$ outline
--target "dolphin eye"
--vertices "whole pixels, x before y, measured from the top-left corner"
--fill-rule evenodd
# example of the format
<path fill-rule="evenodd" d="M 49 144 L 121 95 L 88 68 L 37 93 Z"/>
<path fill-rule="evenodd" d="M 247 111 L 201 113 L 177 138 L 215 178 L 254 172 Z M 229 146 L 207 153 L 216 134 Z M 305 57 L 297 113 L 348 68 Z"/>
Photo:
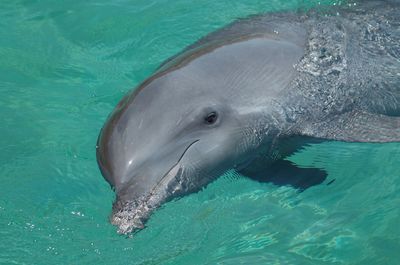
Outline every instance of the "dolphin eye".
<path fill-rule="evenodd" d="M 213 111 L 206 115 L 204 119 L 205 123 L 210 125 L 215 123 L 216 122 L 218 117 L 217 113 Z"/>

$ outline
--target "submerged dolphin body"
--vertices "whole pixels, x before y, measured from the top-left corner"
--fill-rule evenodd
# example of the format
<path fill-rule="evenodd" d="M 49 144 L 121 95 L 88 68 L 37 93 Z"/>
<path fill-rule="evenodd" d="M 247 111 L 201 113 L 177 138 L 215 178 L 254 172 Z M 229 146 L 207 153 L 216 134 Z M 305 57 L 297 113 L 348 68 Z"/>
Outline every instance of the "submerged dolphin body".
<path fill-rule="evenodd" d="M 250 177 L 255 177 L 313 139 L 358 142 L 385 142 L 400 141 L 400 10 L 399 5 L 388 2 L 369 2 L 355 6 L 331 9 L 332 14 L 312 11 L 306 14 L 288 13 L 267 14 L 240 20 L 203 38 L 166 62 L 150 77 L 123 99 L 109 117 L 100 134 L 97 149 L 98 162 L 103 176 L 116 190 L 116 197 L 111 218 L 112 223 L 119 226 L 119 233 L 128 233 L 142 228 L 154 209 L 170 199 L 197 191 L 228 170 L 234 169 Z"/>

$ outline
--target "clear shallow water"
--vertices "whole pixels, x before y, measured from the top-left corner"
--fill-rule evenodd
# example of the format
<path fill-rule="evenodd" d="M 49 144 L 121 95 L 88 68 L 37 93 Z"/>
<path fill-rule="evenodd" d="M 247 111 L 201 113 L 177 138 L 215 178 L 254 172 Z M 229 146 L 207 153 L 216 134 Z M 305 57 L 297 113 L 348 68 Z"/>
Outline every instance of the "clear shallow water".
<path fill-rule="evenodd" d="M 222 26 L 237 18 L 266 11 L 314 6 L 318 1 L 211 1 L 165 1 L 73 1 L 4 1 L 0 5 L 0 206 L 0 264 L 362 264 L 400 264 L 400 144 L 363 144 L 327 143 L 310 146 L 289 158 L 301 166 L 315 166 L 325 169 L 329 174 L 326 182 L 300 193 L 289 187 L 278 187 L 271 184 L 259 183 L 240 177 L 225 176 L 210 185 L 203 191 L 167 204 L 153 215 L 148 224 L 148 228 L 131 238 L 117 235 L 114 227 L 107 221 L 114 195 L 98 171 L 95 159 L 95 145 L 98 133 L 107 115 L 123 95 L 147 76 L 164 60 L 205 34 Z M 332 185 L 325 185 L 334 178 Z"/>

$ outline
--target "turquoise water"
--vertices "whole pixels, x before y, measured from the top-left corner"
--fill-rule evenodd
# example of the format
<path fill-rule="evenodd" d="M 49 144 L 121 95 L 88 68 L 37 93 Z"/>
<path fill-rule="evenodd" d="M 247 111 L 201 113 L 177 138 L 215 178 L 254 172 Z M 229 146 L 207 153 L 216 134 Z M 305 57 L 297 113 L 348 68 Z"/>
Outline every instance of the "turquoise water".
<path fill-rule="evenodd" d="M 182 0 L 120 0 L 98 1 L 2 0 L 0 6 L 0 217 L 0 264 L 274 264 L 400 264 L 400 144 L 353 144 L 332 142 L 310 146 L 289 158 L 301 166 L 313 166 L 325 169 L 329 173 L 326 182 L 300 193 L 292 188 L 257 182 L 241 177 L 224 176 L 199 193 L 168 203 L 152 216 L 146 229 L 131 238 L 118 235 L 108 220 L 114 195 L 98 170 L 95 158 L 95 146 L 98 133 L 108 114 L 123 95 L 145 78 L 163 61 L 200 37 L 240 17 L 262 12 L 335 3 L 330 1 L 249 0 L 245 1 L 215 0 L 192 1 Z"/>

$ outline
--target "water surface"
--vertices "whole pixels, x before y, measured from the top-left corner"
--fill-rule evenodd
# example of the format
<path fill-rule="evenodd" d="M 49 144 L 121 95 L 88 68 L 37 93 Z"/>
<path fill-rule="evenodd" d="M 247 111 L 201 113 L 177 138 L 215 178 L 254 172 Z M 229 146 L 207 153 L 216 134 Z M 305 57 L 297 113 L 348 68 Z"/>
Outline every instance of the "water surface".
<path fill-rule="evenodd" d="M 256 0 L 239 1 L 221 0 L 188 1 L 184 0 L 120 0 L 98 1 L 2 0 L 0 6 L 0 182 L 0 264 L 363 264 L 399 264 L 400 258 L 400 144 L 353 144 L 332 142 L 310 146 L 289 158 L 299 165 L 323 168 L 329 173 L 326 181 L 301 193 L 289 187 L 280 187 L 231 175 L 221 178 L 199 193 L 168 203 L 153 215 L 146 229 L 131 238 L 117 235 L 116 229 L 107 221 L 114 195 L 101 176 L 95 160 L 95 146 L 98 133 L 107 116 L 122 96 L 150 74 L 164 60 L 204 35 L 238 18 L 262 12 L 339 3 L 334 1 Z"/>

